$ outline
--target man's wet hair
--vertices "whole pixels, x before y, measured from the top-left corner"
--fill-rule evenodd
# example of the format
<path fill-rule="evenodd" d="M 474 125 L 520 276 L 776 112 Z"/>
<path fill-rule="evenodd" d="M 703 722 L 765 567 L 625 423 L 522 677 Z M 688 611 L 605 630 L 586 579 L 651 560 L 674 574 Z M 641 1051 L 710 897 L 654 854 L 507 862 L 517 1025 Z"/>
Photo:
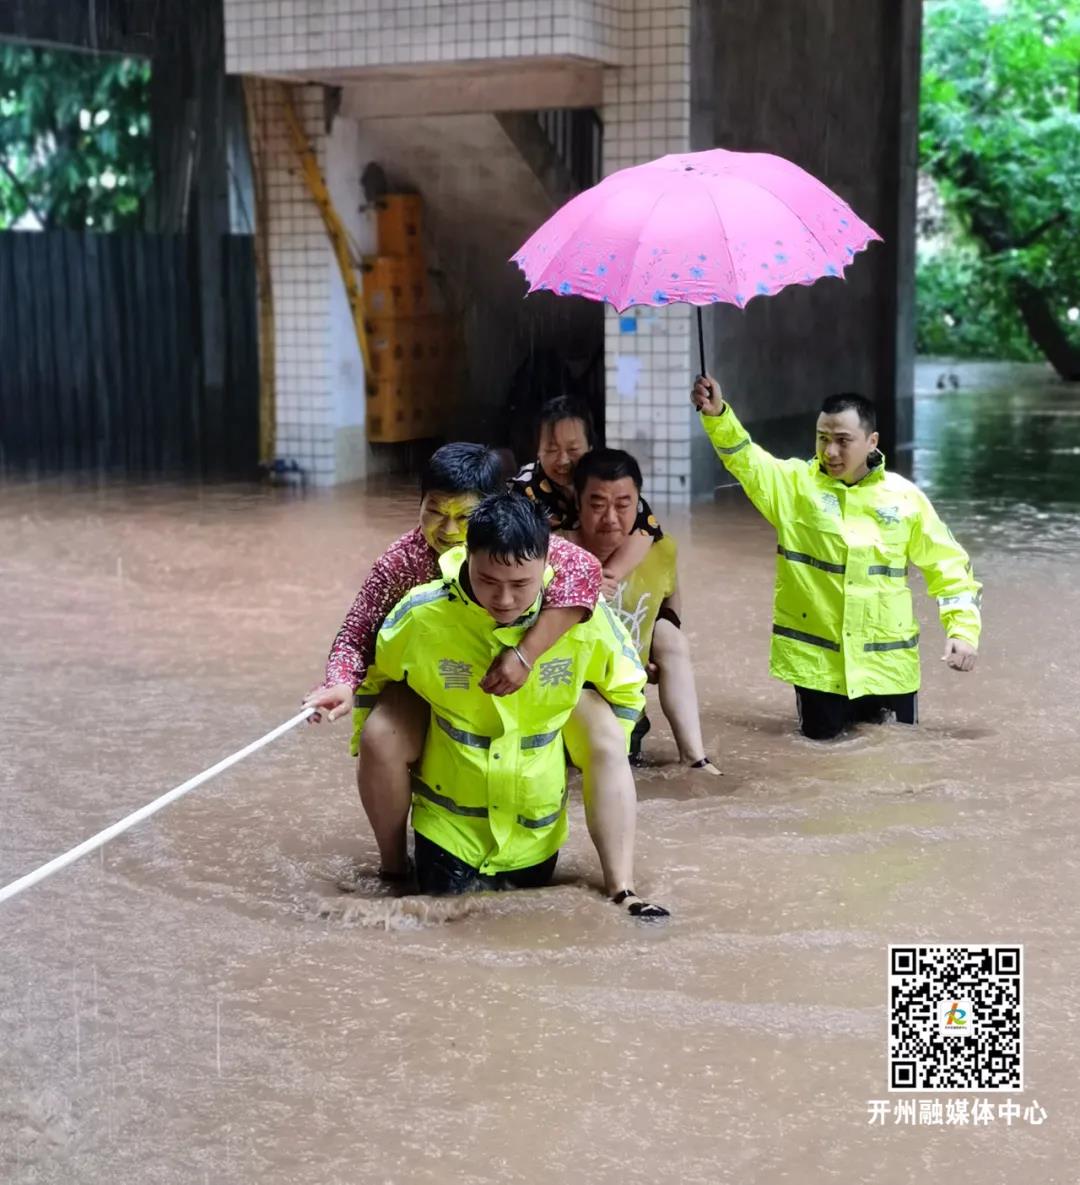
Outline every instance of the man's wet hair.
<path fill-rule="evenodd" d="M 482 444 L 465 442 L 454 442 L 442 446 L 433 453 L 422 469 L 420 480 L 421 498 L 433 491 L 452 494 L 476 493 L 482 495 L 494 494 L 502 485 L 502 460 L 496 451 Z"/>
<path fill-rule="evenodd" d="M 503 492 L 486 497 L 475 509 L 468 522 L 466 541 L 469 552 L 485 552 L 504 564 L 545 558 L 549 549 L 550 528 L 546 517 L 537 505 L 525 496 L 514 492 Z"/>
<path fill-rule="evenodd" d="M 876 430 L 877 424 L 876 407 L 872 401 L 857 393 L 839 393 L 828 396 L 824 401 L 821 407 L 821 413 L 827 415 L 837 415 L 849 410 L 854 410 L 864 431 L 868 435 Z"/>
<path fill-rule="evenodd" d="M 623 450 L 608 448 L 601 448 L 593 450 L 582 457 L 575 467 L 573 478 L 575 489 L 580 499 L 584 491 L 587 481 L 592 478 L 602 481 L 611 482 L 630 477 L 639 493 L 642 488 L 643 480 L 639 464 L 631 454 Z"/>
<path fill-rule="evenodd" d="M 570 396 L 561 395 L 546 401 L 542 406 L 538 417 L 536 437 L 539 444 L 540 430 L 544 424 L 553 425 L 564 420 L 577 419 L 583 421 L 587 441 L 590 449 L 595 445 L 596 437 L 592 416 L 586 405 Z"/>

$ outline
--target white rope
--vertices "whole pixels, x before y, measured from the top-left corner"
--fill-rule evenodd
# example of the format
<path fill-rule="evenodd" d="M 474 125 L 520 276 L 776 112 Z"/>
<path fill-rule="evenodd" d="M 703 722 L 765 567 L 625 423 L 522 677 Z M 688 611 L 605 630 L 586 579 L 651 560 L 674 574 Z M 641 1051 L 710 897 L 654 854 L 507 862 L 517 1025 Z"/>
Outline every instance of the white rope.
<path fill-rule="evenodd" d="M 0 902 L 14 896 L 98 848 L 128 829 L 271 742 L 311 716 L 316 709 L 308 708 L 245 747 L 96 834 L 74 848 L 0 889 Z"/>

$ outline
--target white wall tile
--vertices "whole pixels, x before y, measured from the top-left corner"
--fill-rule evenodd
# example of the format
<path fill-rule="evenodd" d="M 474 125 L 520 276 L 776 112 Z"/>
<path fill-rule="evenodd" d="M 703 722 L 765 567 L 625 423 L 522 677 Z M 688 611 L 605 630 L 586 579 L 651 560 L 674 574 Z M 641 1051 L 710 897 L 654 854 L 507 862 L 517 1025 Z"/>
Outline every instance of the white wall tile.
<path fill-rule="evenodd" d="M 271 69 L 270 60 L 281 63 L 273 68 L 299 72 L 325 65 L 318 55 L 332 50 L 331 64 L 341 66 L 396 65 L 448 60 L 479 60 L 509 56 L 570 55 L 614 65 L 619 61 L 618 7 L 595 0 L 535 0 L 518 8 L 501 0 L 482 0 L 476 3 L 421 0 L 410 2 L 379 0 L 300 0 L 277 7 L 258 0 L 225 0 L 227 68 L 232 72 L 259 73 Z M 440 30 L 437 41 L 427 36 L 432 28 Z M 522 37 L 536 38 L 528 50 Z M 511 33 L 508 23 L 517 20 L 518 28 Z"/>
<path fill-rule="evenodd" d="M 607 409 L 607 443 L 634 452 L 643 464 L 647 497 L 675 505 L 689 501 L 690 481 L 688 398 L 692 377 L 689 347 L 694 314 L 687 305 L 675 305 L 662 309 L 645 334 L 622 335 L 617 314 L 609 309 L 606 317 Z M 605 84 L 605 169 L 608 173 L 670 153 L 690 150 L 689 105 L 689 0 L 626 0 L 620 10 L 622 68 L 608 73 Z M 637 357 L 642 364 L 637 387 L 632 397 L 619 396 L 614 381 L 620 355 Z"/>

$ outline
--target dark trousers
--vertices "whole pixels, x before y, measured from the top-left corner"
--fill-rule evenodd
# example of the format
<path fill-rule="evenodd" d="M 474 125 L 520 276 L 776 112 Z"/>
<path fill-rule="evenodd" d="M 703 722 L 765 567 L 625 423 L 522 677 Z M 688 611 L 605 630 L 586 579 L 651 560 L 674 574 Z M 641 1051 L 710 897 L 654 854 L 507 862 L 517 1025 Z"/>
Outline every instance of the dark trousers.
<path fill-rule="evenodd" d="M 916 692 L 895 695 L 869 696 L 851 699 L 841 695 L 796 686 L 795 690 L 801 734 L 811 739 L 824 740 L 833 739 L 857 723 L 884 723 L 891 712 L 898 723 L 913 725 L 918 724 L 918 697 Z"/>
<path fill-rule="evenodd" d="M 557 852 L 540 864 L 490 875 L 484 874 L 418 832 L 414 832 L 414 855 L 418 889 L 424 895 L 455 895 L 470 892 L 544 887 L 550 883 L 558 858 Z"/>

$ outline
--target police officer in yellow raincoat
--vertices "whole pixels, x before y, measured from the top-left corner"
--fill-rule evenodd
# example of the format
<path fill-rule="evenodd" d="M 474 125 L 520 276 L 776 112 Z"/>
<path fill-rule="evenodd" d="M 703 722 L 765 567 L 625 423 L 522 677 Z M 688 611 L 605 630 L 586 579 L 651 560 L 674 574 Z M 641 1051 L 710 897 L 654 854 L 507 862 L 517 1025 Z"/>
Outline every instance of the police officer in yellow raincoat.
<path fill-rule="evenodd" d="M 413 588 L 387 616 L 378 634 L 374 661 L 355 694 L 353 752 L 357 751 L 365 721 L 387 682 L 403 681 L 430 706 L 430 721 L 414 787 L 412 813 L 417 881 L 421 892 L 440 894 L 514 887 L 538 887 L 549 883 L 568 831 L 566 769 L 562 732 L 585 686 L 592 687 L 606 700 L 622 726 L 627 741 L 644 705 L 645 672 L 621 622 L 603 601 L 590 619 L 573 627 L 541 657 L 527 684 L 505 698 L 488 695 L 479 686 L 495 655 L 518 645 L 540 611 L 542 586 L 552 575 L 546 565 L 550 527 L 532 503 L 517 493 L 492 494 L 475 509 L 468 523 L 466 547 L 448 550 L 439 560 L 443 579 Z M 627 885 L 612 897 L 632 915 L 646 920 L 668 915 L 662 907 L 645 902 Z"/>
<path fill-rule="evenodd" d="M 831 739 L 857 721 L 879 722 L 893 715 L 900 723 L 918 723 L 917 693 L 920 683 L 919 632 L 907 579 L 910 563 L 922 570 L 929 594 L 936 599 L 947 640 L 944 658 L 952 669 L 969 672 L 975 665 L 981 625 L 980 590 L 967 555 L 916 485 L 887 470 L 878 446 L 874 404 L 859 395 L 834 395 L 825 400 L 817 422 L 817 450 L 813 460 L 779 460 L 752 442 L 712 377 L 696 382 L 691 398 L 719 458 L 777 533 L 777 564 L 770 669 L 774 676 L 795 686 L 801 731 L 813 739 Z"/>

